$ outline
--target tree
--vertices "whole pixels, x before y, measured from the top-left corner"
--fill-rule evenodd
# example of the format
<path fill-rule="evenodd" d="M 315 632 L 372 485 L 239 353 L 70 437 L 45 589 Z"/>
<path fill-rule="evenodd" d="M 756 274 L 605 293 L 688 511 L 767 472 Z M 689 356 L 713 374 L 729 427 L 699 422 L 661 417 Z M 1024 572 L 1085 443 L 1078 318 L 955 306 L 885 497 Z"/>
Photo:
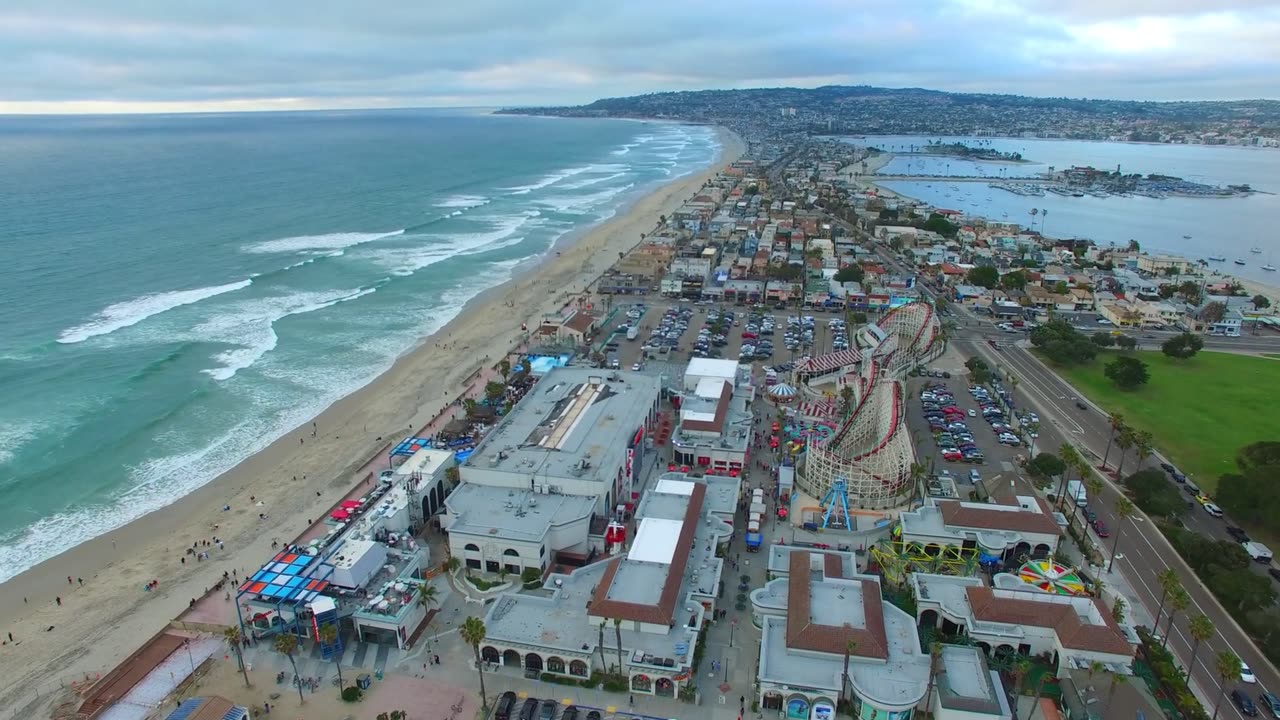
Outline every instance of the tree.
<path fill-rule="evenodd" d="M 247 675 L 247 668 L 243 659 L 243 637 L 239 626 L 229 626 L 223 632 L 223 636 L 235 655 L 239 669 L 243 676 L 246 688 L 250 688 L 251 684 Z"/>
<path fill-rule="evenodd" d="M 485 385 L 485 395 L 488 400 L 493 403 L 505 396 L 506 388 L 505 384 L 495 381 L 491 381 Z"/>
<path fill-rule="evenodd" d="M 1110 412 L 1108 415 L 1108 422 L 1110 429 L 1108 444 L 1103 460 L 1103 467 L 1106 465 L 1112 445 L 1118 434 L 1126 427 L 1123 414 L 1116 412 Z"/>
<path fill-rule="evenodd" d="M 1000 284 L 1003 289 L 1008 290 L 1021 290 L 1025 288 L 1027 284 L 1027 275 L 1020 270 L 1004 274 L 1000 278 Z"/>
<path fill-rule="evenodd" d="M 1255 308 L 1255 310 L 1260 310 L 1265 309 L 1271 306 L 1271 301 L 1265 296 L 1257 293 L 1251 300 L 1251 302 Z"/>
<path fill-rule="evenodd" d="M 332 646 L 337 642 L 339 634 L 337 626 L 332 623 L 327 623 L 319 628 L 318 634 L 318 638 L 322 645 Z M 340 697 L 344 686 L 340 662 L 341 658 L 341 652 L 333 652 L 333 659 L 338 675 Z"/>
<path fill-rule="evenodd" d="M 1107 699 L 1107 706 L 1108 714 L 1113 702 L 1114 696 L 1120 686 L 1125 685 L 1128 681 L 1128 677 L 1117 673 L 1110 673 L 1110 684 Z"/>
<path fill-rule="evenodd" d="M 1127 451 L 1134 446 L 1136 438 L 1136 432 L 1133 428 L 1126 427 L 1117 436 L 1115 442 L 1116 446 L 1120 448 L 1121 452 L 1120 461 L 1117 470 L 1117 475 L 1123 475 L 1123 468 L 1127 455 Z"/>
<path fill-rule="evenodd" d="M 482 699 L 482 708 L 487 711 L 487 696 L 484 683 L 483 664 L 480 653 L 480 644 L 485 640 L 487 630 L 482 620 L 474 616 L 469 616 L 463 623 L 460 629 L 460 634 L 464 642 L 472 646 L 476 665 L 479 674 Z"/>
<path fill-rule="evenodd" d="M 1126 497 L 1122 495 L 1117 502 L 1116 511 L 1118 521 L 1114 533 L 1113 546 L 1108 564 L 1108 573 L 1113 568 L 1115 557 L 1116 557 L 1122 529 L 1125 523 L 1134 513 L 1134 504 Z"/>
<path fill-rule="evenodd" d="M 1228 606 L 1234 606 L 1239 612 L 1240 616 L 1270 607 L 1275 602 L 1276 596 L 1271 580 L 1267 577 L 1241 568 L 1226 568 L 1213 565 L 1207 568 L 1207 586 Z"/>
<path fill-rule="evenodd" d="M 969 284 L 989 289 L 995 288 L 1000 282 L 1000 276 L 998 271 L 994 266 L 986 265 L 971 268 L 966 275 L 966 279 Z"/>
<path fill-rule="evenodd" d="M 1035 328 L 1030 335 L 1030 342 L 1050 360 L 1061 365 L 1085 364 L 1091 362 L 1098 354 L 1098 347 L 1091 342 L 1088 337 L 1081 333 L 1072 325 L 1064 320 L 1053 319 Z"/>
<path fill-rule="evenodd" d="M 1167 476 L 1159 469 L 1141 469 L 1124 479 L 1124 484 L 1132 495 L 1136 506 L 1142 508 L 1148 515 L 1170 518 L 1178 518 L 1185 512 L 1186 508 L 1184 497 L 1175 486 L 1168 482 Z"/>
<path fill-rule="evenodd" d="M 505 382 L 509 375 L 511 370 L 511 363 L 504 357 L 498 364 L 498 369 Z"/>
<path fill-rule="evenodd" d="M 1127 245 L 1127 251 L 1132 252 L 1140 252 L 1141 247 L 1139 242 L 1134 239 L 1130 239 Z"/>
<path fill-rule="evenodd" d="M 1082 459 L 1077 449 L 1072 445 L 1068 443 L 1064 443 L 1059 447 L 1058 456 L 1064 466 L 1063 471 L 1060 475 L 1060 480 L 1057 494 L 1058 500 L 1058 506 L 1060 510 L 1065 500 L 1065 487 L 1068 477 L 1068 471 L 1077 468 Z"/>
<path fill-rule="evenodd" d="M 854 392 L 851 386 L 846 384 L 841 389 L 839 394 L 840 400 L 840 413 L 842 417 L 847 417 L 853 408 Z"/>
<path fill-rule="evenodd" d="M 1126 615 L 1127 604 L 1123 596 L 1117 595 L 1112 610 L 1112 618 L 1118 623 L 1123 623 Z"/>
<path fill-rule="evenodd" d="M 1242 669 L 1242 663 L 1238 656 L 1229 650 L 1225 650 L 1218 653 L 1215 657 L 1216 672 L 1221 680 L 1219 696 L 1215 705 L 1212 720 L 1216 720 L 1229 685 L 1233 686 L 1240 680 Z"/>
<path fill-rule="evenodd" d="M 838 696 L 838 705 L 844 702 L 845 696 L 845 689 L 849 683 L 848 667 L 851 654 L 855 652 L 857 645 L 856 641 L 848 640 L 845 645 L 843 656 L 843 669 L 841 679 L 841 687 Z M 843 627 L 851 629 L 850 625 L 846 623 Z"/>
<path fill-rule="evenodd" d="M 300 704 L 305 704 L 305 699 L 302 692 L 302 683 L 299 681 L 296 664 L 294 657 L 294 653 L 297 648 L 298 641 L 296 636 L 287 632 L 281 632 L 275 636 L 273 643 L 273 647 L 275 651 L 285 655 L 289 661 L 292 668 L 300 700 Z"/>
<path fill-rule="evenodd" d="M 865 272 L 861 265 L 855 262 L 841 267 L 835 274 L 833 278 L 835 281 L 843 283 L 850 282 L 856 282 L 861 283 L 865 276 Z"/>
<path fill-rule="evenodd" d="M 1069 292 L 1070 288 L 1066 281 L 1059 281 L 1054 284 L 1053 291 L 1056 294 L 1061 295 L 1065 295 Z"/>
<path fill-rule="evenodd" d="M 1127 335 L 1122 335 L 1118 336 L 1115 336 L 1115 343 L 1117 348 L 1123 352 L 1131 352 L 1136 349 L 1138 343 L 1137 339 Z"/>
<path fill-rule="evenodd" d="M 1227 307 L 1225 303 L 1221 301 L 1214 301 L 1209 303 L 1202 308 L 1199 314 L 1199 319 L 1206 323 L 1216 323 L 1221 321 L 1226 313 Z"/>
<path fill-rule="evenodd" d="M 1177 286 L 1177 293 L 1187 303 L 1193 305 L 1199 305 L 1203 298 L 1201 288 L 1199 284 L 1193 281 L 1188 280 L 1183 282 Z"/>
<path fill-rule="evenodd" d="M 1104 375 L 1123 390 L 1133 390 L 1148 382 L 1150 378 L 1150 374 L 1147 365 L 1139 359 L 1129 356 L 1121 356 L 1116 358 L 1111 362 L 1106 364 L 1104 368 Z"/>
<path fill-rule="evenodd" d="M 1158 607 L 1158 611 L 1153 621 L 1153 630 L 1157 630 L 1164 608 L 1165 602 L 1169 594 L 1180 588 L 1181 579 L 1172 568 L 1165 568 L 1167 569 L 1157 574 L 1157 582 L 1162 590 Z"/>
<path fill-rule="evenodd" d="M 625 679 L 627 675 L 623 663 L 623 654 L 621 630 L 621 624 L 622 620 L 616 617 L 612 619 L 615 629 L 615 636 L 618 655 L 618 665 L 619 677 Z"/>
<path fill-rule="evenodd" d="M 1178 614 L 1186 609 L 1190 603 L 1190 599 L 1188 594 L 1180 583 L 1170 594 L 1169 601 L 1170 608 L 1166 623 L 1165 632 L 1165 636 L 1163 640 L 1163 646 L 1167 649 L 1168 642 L 1172 624 Z"/>
<path fill-rule="evenodd" d="M 1027 465 L 1027 470 L 1032 474 L 1038 477 L 1046 479 L 1062 475 L 1066 469 L 1066 463 L 1056 455 L 1049 453 L 1040 453 L 1033 458 Z"/>
<path fill-rule="evenodd" d="M 1191 618 L 1189 622 L 1189 631 L 1193 640 L 1191 661 L 1187 671 L 1188 678 L 1192 677 L 1197 659 L 1198 647 L 1204 641 L 1209 639 L 1215 633 L 1215 627 L 1211 619 L 1206 615 L 1202 613 Z"/>
<path fill-rule="evenodd" d="M 989 367 L 983 359 L 977 356 L 966 359 L 965 366 L 970 372 L 970 378 L 972 383 L 976 385 L 984 385 L 990 382 L 992 375 Z"/>
<path fill-rule="evenodd" d="M 473 417 L 477 411 L 478 405 L 476 401 L 472 398 L 468 397 L 463 399 L 463 407 L 467 418 Z"/>
<path fill-rule="evenodd" d="M 1090 341 L 1099 347 L 1104 349 L 1113 347 L 1116 343 L 1115 337 L 1108 332 L 1104 331 L 1094 332 L 1090 337 Z"/>
<path fill-rule="evenodd" d="M 924 706 L 927 708 L 931 707 L 931 698 L 936 682 L 936 677 L 938 668 L 943 650 L 942 645 L 937 642 L 930 642 L 930 657 L 929 676 Z"/>
<path fill-rule="evenodd" d="M 1161 347 L 1162 352 L 1170 358 L 1186 360 L 1192 357 L 1203 348 L 1204 343 L 1202 338 L 1191 333 L 1184 332 L 1165 341 Z"/>
<path fill-rule="evenodd" d="M 451 573 L 456 572 L 461 565 L 461 561 L 455 556 L 450 555 L 444 562 L 443 566 L 446 572 Z"/>

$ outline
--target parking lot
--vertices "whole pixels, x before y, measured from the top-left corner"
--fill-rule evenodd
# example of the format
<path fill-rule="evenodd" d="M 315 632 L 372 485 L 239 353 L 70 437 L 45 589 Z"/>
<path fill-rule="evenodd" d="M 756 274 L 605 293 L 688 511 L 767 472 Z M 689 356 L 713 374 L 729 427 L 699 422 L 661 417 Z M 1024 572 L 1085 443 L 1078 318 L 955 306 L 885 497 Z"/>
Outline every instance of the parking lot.
<path fill-rule="evenodd" d="M 1016 435 L 1019 423 L 1005 406 L 1006 401 L 994 387 L 984 387 L 971 392 L 967 374 L 946 372 L 952 377 L 942 377 L 943 371 L 933 370 L 936 376 L 908 377 L 907 426 L 916 444 L 919 461 L 930 469 L 931 476 L 948 475 L 955 479 L 963 499 L 975 488 L 975 481 L 982 480 L 987 494 L 994 490 L 993 483 L 1012 478 L 1019 460 L 1027 457 L 1029 450 Z M 1028 422 L 1037 422 L 1039 418 L 1032 413 L 1025 417 Z"/>
<path fill-rule="evenodd" d="M 614 333 L 605 347 L 606 362 L 616 358 L 618 368 L 651 371 L 656 367 L 673 366 L 684 367 L 691 357 L 732 358 L 755 368 L 792 362 L 809 355 L 818 355 L 850 347 L 851 342 L 843 314 L 780 311 L 759 306 L 754 308 L 662 300 L 640 306 L 632 306 L 614 316 L 612 327 L 603 330 Z M 628 339 L 632 324 L 636 329 L 634 339 Z"/>

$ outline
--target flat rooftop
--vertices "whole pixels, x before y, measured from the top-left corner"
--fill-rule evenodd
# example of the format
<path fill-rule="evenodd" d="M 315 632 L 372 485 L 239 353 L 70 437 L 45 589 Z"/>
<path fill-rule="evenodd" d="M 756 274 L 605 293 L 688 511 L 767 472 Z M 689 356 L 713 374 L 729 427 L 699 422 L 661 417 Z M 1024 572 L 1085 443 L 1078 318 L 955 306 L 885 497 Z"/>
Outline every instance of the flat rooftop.
<path fill-rule="evenodd" d="M 1003 689 L 997 691 L 992 672 L 981 649 L 975 646 L 943 645 L 939 662 L 936 685 L 941 705 L 949 709 L 999 717 L 1010 717 L 1010 711 Z"/>
<path fill-rule="evenodd" d="M 525 478 L 543 476 L 549 479 L 570 478 L 611 482 L 618 466 L 623 462 L 626 448 L 656 403 L 660 389 L 659 378 L 647 374 L 576 367 L 561 367 L 553 370 L 535 384 L 533 388 L 497 426 L 492 429 L 460 469 L 465 481 L 469 470 L 518 474 Z"/>
<path fill-rule="evenodd" d="M 449 516 L 449 525 L 446 529 L 451 533 L 533 542 L 539 542 L 552 527 L 591 517 L 596 505 L 596 497 L 536 493 L 532 491 L 462 482 L 446 499 Z"/>
<path fill-rule="evenodd" d="M 680 473 L 667 472 L 658 477 L 652 492 L 645 493 L 636 509 L 636 517 L 647 518 L 683 519 L 688 501 L 681 497 L 691 493 L 693 483 L 703 487 L 703 511 L 731 517 L 735 512 L 741 485 L 741 479 L 724 476 L 711 476 L 695 477 Z"/>

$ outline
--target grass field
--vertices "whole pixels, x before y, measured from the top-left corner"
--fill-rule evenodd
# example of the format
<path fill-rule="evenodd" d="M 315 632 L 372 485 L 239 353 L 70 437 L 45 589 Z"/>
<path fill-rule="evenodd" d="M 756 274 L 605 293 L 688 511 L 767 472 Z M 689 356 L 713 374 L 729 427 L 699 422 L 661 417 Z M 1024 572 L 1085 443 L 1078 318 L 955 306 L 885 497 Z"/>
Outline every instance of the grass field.
<path fill-rule="evenodd" d="M 1234 454 L 1242 446 L 1261 440 L 1280 440 L 1280 363 L 1273 359 L 1204 351 L 1187 361 L 1172 360 L 1159 352 L 1140 352 L 1135 355 L 1148 364 L 1152 379 L 1137 391 L 1120 391 L 1102 372 L 1111 355 L 1103 352 L 1089 367 L 1054 368 L 1099 406 L 1122 414 L 1130 426 L 1153 433 L 1156 448 L 1205 490 L 1215 490 L 1220 475 L 1235 471 Z"/>

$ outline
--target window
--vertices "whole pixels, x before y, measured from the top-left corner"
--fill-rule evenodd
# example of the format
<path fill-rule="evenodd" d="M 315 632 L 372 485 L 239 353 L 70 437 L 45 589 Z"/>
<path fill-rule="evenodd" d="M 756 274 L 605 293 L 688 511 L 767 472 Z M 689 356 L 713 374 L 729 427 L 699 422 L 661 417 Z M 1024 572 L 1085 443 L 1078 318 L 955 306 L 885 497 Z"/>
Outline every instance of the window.
<path fill-rule="evenodd" d="M 545 557 L 546 553 L 546 548 L 547 547 L 543 546 L 540 549 L 540 557 Z"/>
<path fill-rule="evenodd" d="M 479 552 L 480 550 L 476 544 L 472 543 L 465 544 L 464 550 L 470 552 Z"/>

